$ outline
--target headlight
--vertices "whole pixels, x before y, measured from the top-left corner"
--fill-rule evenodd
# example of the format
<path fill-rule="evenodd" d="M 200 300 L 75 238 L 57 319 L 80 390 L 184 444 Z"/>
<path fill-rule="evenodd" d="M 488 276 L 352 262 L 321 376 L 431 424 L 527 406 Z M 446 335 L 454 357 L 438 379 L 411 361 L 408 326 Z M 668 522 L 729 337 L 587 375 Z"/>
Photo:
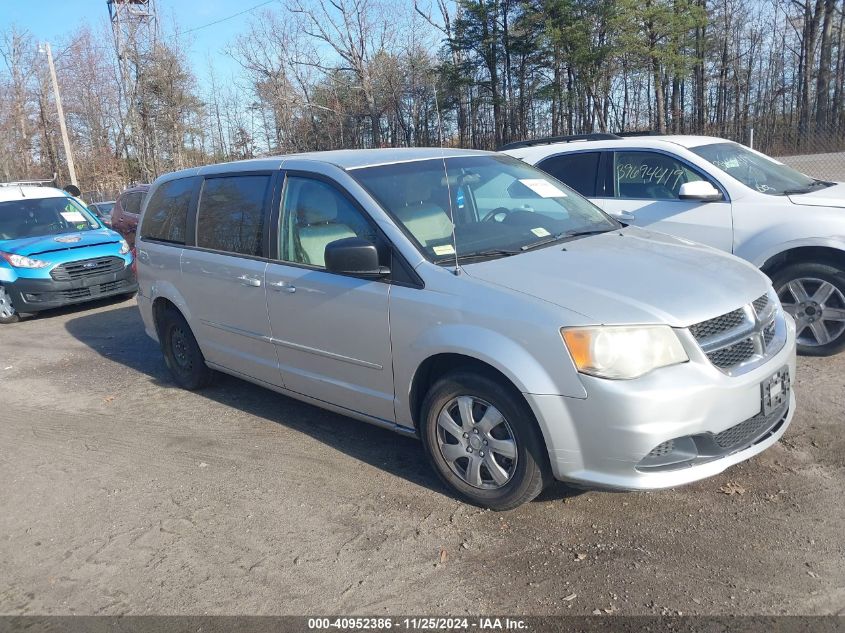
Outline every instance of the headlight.
<path fill-rule="evenodd" d="M 0 256 L 4 259 L 11 265 L 18 268 L 37 269 L 46 267 L 51 265 L 50 262 L 39 260 L 16 254 L 0 252 Z"/>
<path fill-rule="evenodd" d="M 120 242 L 120 248 L 119 253 L 122 255 L 128 254 L 130 250 L 130 248 L 128 244 L 123 238 Z"/>
<path fill-rule="evenodd" d="M 668 326 L 596 326 L 594 327 L 562 328 L 561 335 L 579 372 L 599 377 L 613 379 L 631 379 L 639 377 L 657 368 L 689 361 L 688 357 L 674 331 Z"/>

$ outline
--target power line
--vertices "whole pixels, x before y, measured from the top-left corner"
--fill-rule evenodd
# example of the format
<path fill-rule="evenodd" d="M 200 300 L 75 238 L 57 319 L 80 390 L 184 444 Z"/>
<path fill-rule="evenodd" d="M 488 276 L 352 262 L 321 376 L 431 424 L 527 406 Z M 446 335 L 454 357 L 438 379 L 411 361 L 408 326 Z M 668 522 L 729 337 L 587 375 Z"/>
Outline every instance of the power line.
<path fill-rule="evenodd" d="M 267 0 L 256 5 L 224 18 L 222 18 L 204 25 L 187 30 L 182 33 L 186 34 L 191 33 L 229 20 L 252 11 L 277 1 L 275 0 Z"/>

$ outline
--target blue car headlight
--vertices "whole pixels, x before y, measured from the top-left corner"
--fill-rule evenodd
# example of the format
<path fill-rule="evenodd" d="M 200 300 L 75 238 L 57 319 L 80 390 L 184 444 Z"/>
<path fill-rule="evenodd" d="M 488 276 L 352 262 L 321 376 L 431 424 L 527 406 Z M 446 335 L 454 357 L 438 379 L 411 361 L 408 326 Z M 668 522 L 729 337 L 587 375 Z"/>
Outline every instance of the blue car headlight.
<path fill-rule="evenodd" d="M 34 269 L 40 269 L 51 265 L 52 263 L 12 253 L 7 253 L 0 251 L 0 256 L 12 266 L 17 268 Z"/>
<path fill-rule="evenodd" d="M 120 244 L 120 248 L 119 252 L 121 255 L 125 255 L 129 253 L 130 252 L 130 248 L 126 240 L 121 239 Z"/>

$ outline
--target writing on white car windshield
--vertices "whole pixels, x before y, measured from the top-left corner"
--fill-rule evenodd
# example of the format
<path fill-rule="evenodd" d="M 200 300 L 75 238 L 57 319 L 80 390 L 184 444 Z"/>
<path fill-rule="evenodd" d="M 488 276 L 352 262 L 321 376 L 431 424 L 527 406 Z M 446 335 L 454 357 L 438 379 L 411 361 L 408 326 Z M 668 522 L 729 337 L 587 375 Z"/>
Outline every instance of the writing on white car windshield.
<path fill-rule="evenodd" d="M 693 152 L 752 189 L 768 195 L 785 195 L 806 193 L 830 186 L 834 184 L 811 178 L 785 165 L 768 158 L 737 143 L 725 142 L 690 148 Z"/>
<path fill-rule="evenodd" d="M 475 155 L 441 159 L 430 159 L 355 169 L 353 175 L 412 238 L 430 260 L 440 263 L 459 259 L 497 257 L 512 255 L 560 241 L 610 231 L 621 226 L 580 195 L 548 175 L 515 159 L 504 156 Z"/>

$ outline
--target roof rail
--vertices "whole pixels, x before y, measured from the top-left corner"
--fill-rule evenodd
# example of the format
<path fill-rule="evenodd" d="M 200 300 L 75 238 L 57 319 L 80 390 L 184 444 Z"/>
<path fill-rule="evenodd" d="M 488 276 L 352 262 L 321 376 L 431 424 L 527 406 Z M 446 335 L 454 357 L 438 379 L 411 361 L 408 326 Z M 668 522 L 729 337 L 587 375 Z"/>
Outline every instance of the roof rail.
<path fill-rule="evenodd" d="M 663 135 L 659 132 L 654 130 L 643 130 L 639 131 L 633 131 L 621 132 L 617 135 L 623 138 L 630 137 L 635 137 L 652 136 Z"/>
<path fill-rule="evenodd" d="M 510 150 L 519 148 L 563 142 L 586 141 L 611 140 L 622 138 L 616 134 L 606 133 L 589 133 L 585 134 L 564 136 L 553 136 L 527 140 L 511 142 L 499 147 L 498 151 Z"/>
<path fill-rule="evenodd" d="M 13 181 L 7 182 L 0 182 L 0 187 L 9 186 L 42 186 L 53 185 L 55 184 L 57 175 L 55 173 L 52 179 L 36 180 Z"/>

